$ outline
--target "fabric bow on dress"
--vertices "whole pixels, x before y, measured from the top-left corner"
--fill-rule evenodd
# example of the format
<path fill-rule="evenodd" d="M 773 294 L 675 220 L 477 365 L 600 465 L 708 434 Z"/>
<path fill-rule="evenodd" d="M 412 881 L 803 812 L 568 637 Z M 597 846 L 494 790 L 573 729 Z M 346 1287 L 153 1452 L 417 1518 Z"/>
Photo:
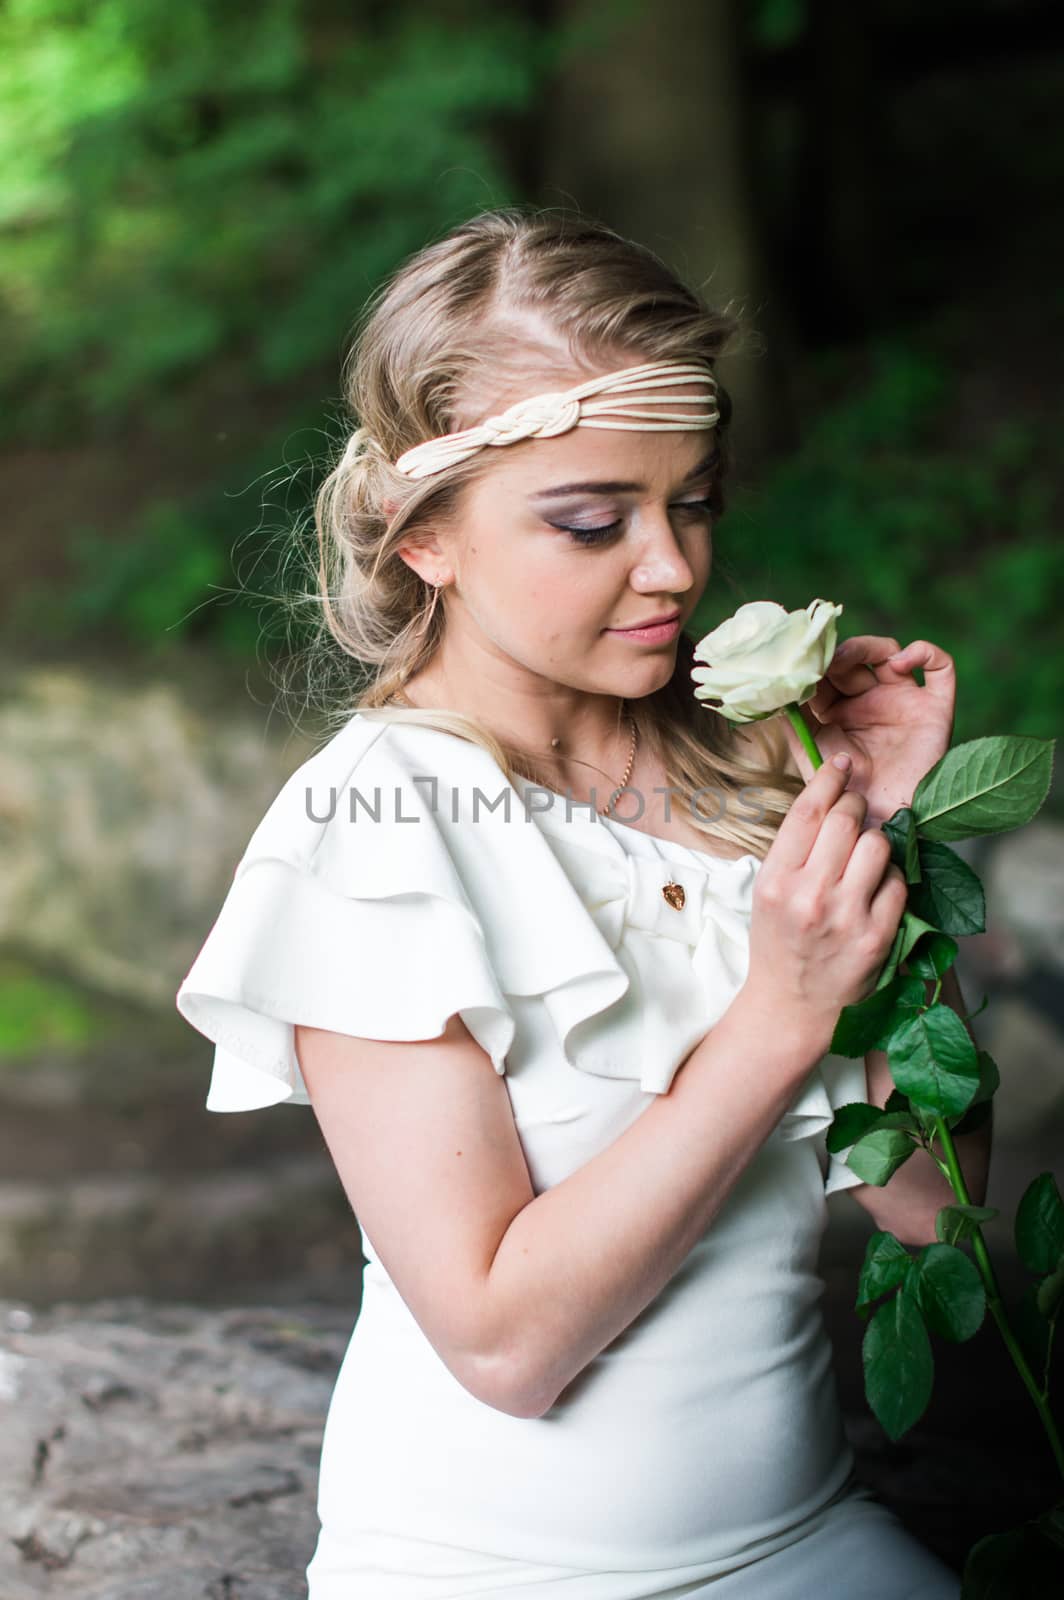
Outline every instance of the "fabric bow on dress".
<path fill-rule="evenodd" d="M 628 982 L 619 999 L 585 1025 L 573 1019 L 550 993 L 543 997 L 565 1039 L 567 1057 L 574 1067 L 608 1076 L 637 1079 L 644 1091 L 666 1093 L 680 1065 L 731 1004 L 747 977 L 753 888 L 761 862 L 753 855 L 688 864 L 669 858 L 630 853 L 604 825 L 590 825 L 600 836 L 592 847 L 586 831 L 562 835 L 568 824 L 548 819 L 550 844 L 572 880 L 584 906 Z M 835 1105 L 867 1097 L 863 1060 L 827 1056 L 815 1064 L 778 1126 L 782 1139 L 813 1137 L 832 1122 Z M 672 882 L 683 890 L 682 905 L 676 907 L 662 891 Z"/>

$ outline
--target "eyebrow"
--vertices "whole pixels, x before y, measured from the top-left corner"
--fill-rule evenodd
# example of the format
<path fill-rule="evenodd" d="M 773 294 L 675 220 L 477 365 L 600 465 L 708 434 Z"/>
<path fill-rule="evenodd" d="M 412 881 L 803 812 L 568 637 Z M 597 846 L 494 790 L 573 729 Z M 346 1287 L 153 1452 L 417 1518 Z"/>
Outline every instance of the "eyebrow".
<path fill-rule="evenodd" d="M 647 486 L 639 482 L 616 480 L 599 480 L 569 483 L 533 493 L 530 498 L 534 500 L 552 499 L 574 494 L 593 493 L 604 494 L 630 492 L 644 492 Z M 720 457 L 719 447 L 715 449 L 702 460 L 680 481 L 684 484 L 692 482 L 718 466 Z"/>

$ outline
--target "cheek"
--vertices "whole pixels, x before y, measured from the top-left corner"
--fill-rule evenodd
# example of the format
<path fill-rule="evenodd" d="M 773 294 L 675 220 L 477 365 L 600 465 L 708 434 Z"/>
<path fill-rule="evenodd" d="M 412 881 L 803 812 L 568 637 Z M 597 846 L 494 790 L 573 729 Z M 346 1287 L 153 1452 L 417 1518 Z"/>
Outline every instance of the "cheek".
<path fill-rule="evenodd" d="M 583 550 L 571 548 L 563 537 L 514 537 L 507 546 L 503 539 L 481 535 L 470 545 L 470 579 L 475 573 L 475 587 L 469 592 L 469 603 L 480 625 L 504 648 L 514 648 L 518 654 L 567 639 L 575 649 L 586 651 L 618 611 L 618 596 L 625 591 L 632 554 L 617 545 L 608 550 Z"/>
<path fill-rule="evenodd" d="M 604 606 L 608 610 L 614 605 L 618 586 L 624 584 L 626 567 L 621 559 L 600 551 L 580 551 L 549 543 L 538 548 L 522 562 L 511 569 L 507 581 L 508 590 L 518 597 L 522 610 L 553 616 L 575 619 Z"/>

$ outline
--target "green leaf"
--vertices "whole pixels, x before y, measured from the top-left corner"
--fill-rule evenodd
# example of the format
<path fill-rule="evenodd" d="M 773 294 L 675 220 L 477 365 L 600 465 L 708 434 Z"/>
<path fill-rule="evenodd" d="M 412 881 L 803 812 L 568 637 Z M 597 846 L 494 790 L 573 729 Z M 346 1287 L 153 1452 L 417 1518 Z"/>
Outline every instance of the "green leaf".
<path fill-rule="evenodd" d="M 876 984 L 876 990 L 883 988 L 892 981 L 899 967 L 919 939 L 926 933 L 937 931 L 931 925 L 913 914 L 908 908 L 903 914 L 892 945 Z"/>
<path fill-rule="evenodd" d="M 970 1550 L 964 1567 L 961 1592 L 962 1600 L 1015 1600 L 1016 1593 L 1015 1582 L 1016 1570 L 1022 1557 L 1025 1541 L 1023 1528 L 984 1536 Z"/>
<path fill-rule="evenodd" d="M 1056 1318 L 1064 1301 L 1064 1255 L 1056 1267 L 1042 1282 L 1038 1287 L 1036 1297 L 1037 1308 L 1043 1316 L 1051 1320 Z"/>
<path fill-rule="evenodd" d="M 990 1103 L 1002 1084 L 1002 1076 L 998 1071 L 994 1056 L 985 1050 L 979 1050 L 976 1056 L 979 1066 L 979 1087 L 971 1100 L 971 1105 L 962 1117 L 949 1117 L 949 1126 L 953 1133 L 977 1133 L 984 1123 L 989 1122 L 992 1109 Z"/>
<path fill-rule="evenodd" d="M 922 937 L 907 959 L 908 970 L 918 978 L 933 981 L 943 976 L 956 959 L 958 948 L 956 940 L 940 931 L 936 931 Z"/>
<path fill-rule="evenodd" d="M 836 1153 L 848 1147 L 874 1126 L 883 1114 L 882 1108 L 863 1102 L 851 1102 L 837 1108 L 833 1120 L 826 1133 L 825 1144 L 827 1151 Z"/>
<path fill-rule="evenodd" d="M 926 1410 L 932 1392 L 934 1372 L 933 1356 L 927 1332 L 919 1309 L 908 1289 L 907 1279 L 897 1294 L 878 1309 L 871 1318 L 862 1341 L 862 1355 L 866 1397 L 871 1408 L 890 1438 L 895 1441 L 913 1425 Z"/>
<path fill-rule="evenodd" d="M 895 1087 L 889 1095 L 884 1108 L 885 1112 L 910 1111 L 910 1106 L 908 1097 Z"/>
<path fill-rule="evenodd" d="M 1044 803 L 1051 780 L 1055 740 L 1024 736 L 988 736 L 956 745 L 919 781 L 912 800 L 912 810 L 922 839 L 947 841 L 1016 829 L 1031 820 Z"/>
<path fill-rule="evenodd" d="M 889 1127 L 872 1131 L 857 1141 L 845 1159 L 845 1163 L 865 1182 L 877 1186 L 884 1186 L 893 1174 L 911 1155 L 917 1146 L 904 1131 Z"/>
<path fill-rule="evenodd" d="M 921 880 L 909 888 L 908 910 L 942 932 L 956 938 L 985 932 L 985 897 L 981 881 L 965 860 L 947 844 L 921 838 L 919 845 Z"/>
<path fill-rule="evenodd" d="M 884 1108 L 876 1125 L 876 1131 L 887 1129 L 902 1129 L 915 1135 L 920 1132 L 920 1123 L 911 1109 L 899 1110 L 889 1110 Z"/>
<path fill-rule="evenodd" d="M 899 1027 L 910 1021 L 925 1008 L 927 999 L 925 980 L 909 973 L 896 973 L 891 986 L 898 985 L 894 990 L 894 1002 L 882 1029 L 876 1038 L 872 1048 L 886 1049 L 888 1040 Z"/>
<path fill-rule="evenodd" d="M 940 1114 L 935 1108 L 923 1106 L 914 1099 L 911 1103 L 911 1108 L 914 1115 L 918 1120 L 928 1138 L 937 1137 L 937 1125 L 940 1119 Z"/>
<path fill-rule="evenodd" d="M 1018 1528 L 986 1536 L 978 1541 L 969 1552 L 962 1576 L 961 1600 L 1049 1600 L 1052 1595 L 1060 1593 L 1064 1574 L 1060 1551 L 1053 1539 L 1033 1519 Z"/>
<path fill-rule="evenodd" d="M 1050 1346 L 1051 1322 L 1038 1307 L 1038 1294 L 1042 1284 L 1038 1283 L 1029 1283 L 1010 1317 L 1017 1338 L 1032 1369 L 1037 1375 L 1044 1371 Z"/>
<path fill-rule="evenodd" d="M 886 1047 L 892 1077 L 899 1088 L 923 1108 L 947 1115 L 963 1112 L 970 1104 L 979 1084 L 979 1071 L 976 1048 L 962 1020 L 950 1007 L 936 1003 L 894 1032 Z"/>
<path fill-rule="evenodd" d="M 1064 1203 L 1053 1174 L 1047 1171 L 1040 1174 L 1031 1182 L 1020 1201 L 1015 1219 L 1015 1241 L 1018 1255 L 1029 1271 L 1041 1275 L 1053 1272 L 1064 1250 Z"/>
<path fill-rule="evenodd" d="M 964 1342 L 977 1332 L 986 1315 L 986 1297 L 982 1279 L 975 1265 L 965 1253 L 945 1242 L 926 1245 L 916 1259 L 911 1276 L 916 1297 L 929 1330 L 955 1342 Z"/>
<path fill-rule="evenodd" d="M 1023 1528 L 984 1536 L 969 1551 L 963 1572 L 961 1596 L 963 1600 L 1016 1600 L 1016 1570 L 1022 1557 L 1025 1543 Z"/>
<path fill-rule="evenodd" d="M 947 1118 L 947 1123 L 954 1135 L 966 1136 L 978 1131 L 989 1121 L 992 1114 L 992 1107 L 988 1102 L 973 1103 L 961 1117 Z"/>
<path fill-rule="evenodd" d="M 1040 1514 L 1037 1520 L 1037 1525 L 1045 1537 L 1058 1546 L 1064 1549 L 1064 1500 Z"/>
<path fill-rule="evenodd" d="M 977 1052 L 977 1062 L 979 1069 L 979 1086 L 971 1104 L 978 1104 L 990 1100 L 1000 1087 L 1000 1075 L 995 1061 L 987 1051 L 980 1048 Z"/>
<path fill-rule="evenodd" d="M 869 1238 L 859 1276 L 856 1309 L 862 1315 L 866 1314 L 871 1302 L 883 1294 L 895 1288 L 904 1281 L 913 1265 L 913 1260 L 903 1244 L 892 1234 L 886 1231 L 876 1231 Z"/>
<path fill-rule="evenodd" d="M 1000 1085 L 1000 1076 L 995 1062 L 988 1052 L 978 1049 L 977 1058 L 980 1074 L 979 1086 L 966 1112 L 961 1116 L 948 1119 L 952 1133 L 963 1136 L 977 1131 L 990 1120 L 992 1112 L 992 1099 Z"/>
<path fill-rule="evenodd" d="M 897 973 L 887 986 L 876 989 L 862 1001 L 844 1007 L 837 1020 L 830 1045 L 831 1053 L 852 1057 L 862 1056 L 876 1048 L 883 1048 L 882 1040 L 900 1023 L 909 1019 L 925 1003 L 926 993 L 923 979 Z"/>
<path fill-rule="evenodd" d="M 997 1208 L 979 1207 L 968 1204 L 954 1203 L 941 1208 L 936 1215 L 935 1226 L 938 1239 L 944 1244 L 953 1245 L 973 1235 L 978 1227 L 1000 1214 Z"/>
<path fill-rule="evenodd" d="M 919 882 L 923 874 L 919 858 L 919 839 L 910 807 L 902 807 L 881 826 L 891 845 L 891 861 L 902 869 L 909 884 Z"/>

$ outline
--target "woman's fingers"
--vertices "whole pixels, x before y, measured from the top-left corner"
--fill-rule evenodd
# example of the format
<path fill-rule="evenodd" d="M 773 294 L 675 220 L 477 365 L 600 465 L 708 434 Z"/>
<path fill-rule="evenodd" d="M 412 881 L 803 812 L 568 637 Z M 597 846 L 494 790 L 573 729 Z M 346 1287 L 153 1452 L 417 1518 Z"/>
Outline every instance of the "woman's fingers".
<path fill-rule="evenodd" d="M 838 798 L 825 817 L 804 866 L 819 884 L 835 884 L 844 876 L 853 853 L 867 810 L 867 800 L 859 792 L 846 790 Z"/>
<path fill-rule="evenodd" d="M 891 870 L 891 848 L 889 838 L 877 826 L 863 831 L 855 843 L 844 873 L 846 887 L 851 887 L 856 898 L 860 900 L 866 912 L 875 905 L 876 896 Z M 904 875 L 896 868 L 892 868 L 905 884 Z"/>
<path fill-rule="evenodd" d="M 825 818 L 844 792 L 849 778 L 850 765 L 843 769 L 836 765 L 837 757 L 832 757 L 817 770 L 801 793 L 795 798 L 781 824 L 771 846 L 771 854 L 781 869 L 792 870 L 801 867 L 810 855 Z"/>
<path fill-rule="evenodd" d="M 876 682 L 893 683 L 909 674 L 910 667 L 888 666 L 889 658 L 899 652 L 898 641 L 891 636 L 853 636 L 839 645 L 815 693 L 806 704 L 819 723 L 832 721 L 831 710 L 841 702 L 863 691 Z"/>
<path fill-rule="evenodd" d="M 904 874 L 896 864 L 890 863 L 886 868 L 870 901 L 870 915 L 874 921 L 879 920 L 894 933 L 897 929 L 907 904 L 909 886 Z"/>

